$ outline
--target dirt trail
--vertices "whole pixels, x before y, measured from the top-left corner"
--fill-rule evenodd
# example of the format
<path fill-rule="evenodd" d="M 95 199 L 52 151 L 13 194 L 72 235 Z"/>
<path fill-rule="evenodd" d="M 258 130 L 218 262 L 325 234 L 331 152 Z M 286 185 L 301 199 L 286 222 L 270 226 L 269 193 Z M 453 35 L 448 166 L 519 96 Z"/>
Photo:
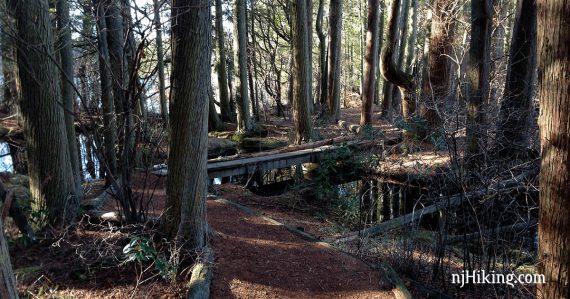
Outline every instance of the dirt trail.
<path fill-rule="evenodd" d="M 271 223 L 260 217 L 247 214 L 239 209 L 214 200 L 208 200 L 208 222 L 220 234 L 212 240 L 216 255 L 214 277 L 211 288 L 211 298 L 393 298 L 392 292 L 380 290 L 381 275 L 362 262 L 345 254 L 305 241 L 289 232 L 285 228 Z"/>

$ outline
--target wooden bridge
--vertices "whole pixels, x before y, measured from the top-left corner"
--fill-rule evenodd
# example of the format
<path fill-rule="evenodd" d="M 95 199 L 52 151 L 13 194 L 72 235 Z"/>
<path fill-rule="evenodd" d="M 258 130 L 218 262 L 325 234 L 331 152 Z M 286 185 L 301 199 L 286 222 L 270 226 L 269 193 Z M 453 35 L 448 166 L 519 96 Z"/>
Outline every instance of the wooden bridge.
<path fill-rule="evenodd" d="M 208 160 L 208 176 L 210 179 L 252 174 L 258 171 L 267 171 L 277 169 L 285 168 L 305 163 L 317 163 L 323 159 L 327 154 L 343 145 L 360 148 L 373 145 L 373 141 L 357 141 L 352 138 L 335 138 L 299 146 L 291 147 L 280 150 L 257 153 L 246 156 L 239 156 L 228 158 L 216 159 Z M 155 167 L 153 173 L 160 176 L 167 176 L 167 170 L 165 165 Z"/>

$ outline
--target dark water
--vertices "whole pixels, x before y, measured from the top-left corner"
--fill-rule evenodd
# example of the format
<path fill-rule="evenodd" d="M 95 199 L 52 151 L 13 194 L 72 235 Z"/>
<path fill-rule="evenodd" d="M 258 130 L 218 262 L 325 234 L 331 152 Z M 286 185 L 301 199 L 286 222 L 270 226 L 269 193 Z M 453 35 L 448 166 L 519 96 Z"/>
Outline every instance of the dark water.
<path fill-rule="evenodd" d="M 87 145 L 87 138 L 83 135 L 79 135 L 79 144 L 81 163 L 82 176 L 85 181 L 90 181 L 102 178 L 100 177 L 100 164 L 95 154 L 93 147 Z M 10 154 L 10 149 L 8 143 L 4 142 L 0 142 L 0 172 L 14 172 L 13 162 L 12 158 Z"/>
<path fill-rule="evenodd" d="M 81 134 L 79 137 L 79 144 L 81 164 L 82 176 L 85 181 L 89 181 L 99 179 L 101 178 L 100 173 L 100 164 L 95 152 L 93 145 L 88 144 L 88 139 L 85 135 Z"/>
<path fill-rule="evenodd" d="M 0 142 L 0 172 L 12 172 L 14 171 L 12 158 L 10 155 L 10 151 L 8 143 L 4 142 Z"/>

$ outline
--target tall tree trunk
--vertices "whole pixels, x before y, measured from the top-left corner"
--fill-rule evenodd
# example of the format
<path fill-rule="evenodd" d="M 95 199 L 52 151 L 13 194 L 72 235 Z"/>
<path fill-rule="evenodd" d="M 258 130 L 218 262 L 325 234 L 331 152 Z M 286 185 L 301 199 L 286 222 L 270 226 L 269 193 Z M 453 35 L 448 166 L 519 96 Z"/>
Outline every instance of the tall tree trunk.
<path fill-rule="evenodd" d="M 57 14 L 57 28 L 59 32 L 59 55 L 61 66 L 61 75 L 62 97 L 66 130 L 70 157 L 69 156 L 75 185 L 75 192 L 77 196 L 81 197 L 83 192 L 81 183 L 80 160 L 77 144 L 77 137 L 75 132 L 74 115 L 75 92 L 72 83 L 74 80 L 74 67 L 71 34 L 71 25 L 70 21 L 68 0 L 58 0 L 56 8 Z"/>
<path fill-rule="evenodd" d="M 431 22 L 430 37 L 425 69 L 426 77 L 422 83 L 420 116 L 426 121 L 427 126 L 422 134 L 424 137 L 442 125 L 442 120 L 439 114 L 447 97 L 450 96 L 451 87 L 450 85 L 451 71 L 453 63 L 452 59 L 453 43 L 455 32 L 455 16 L 454 9 L 458 6 L 455 1 L 437 0 L 434 4 L 433 12 Z"/>
<path fill-rule="evenodd" d="M 519 0 L 517 6 L 515 22 L 513 30 L 512 37 L 504 96 L 500 109 L 500 121 L 498 130 L 498 141 L 497 145 L 503 154 L 510 156 L 514 154 L 524 154 L 528 145 L 528 135 L 530 124 L 530 118 L 534 91 L 533 86 L 533 75 L 536 65 L 536 2 L 533 0 Z"/>
<path fill-rule="evenodd" d="M 387 40 L 382 50 L 381 59 L 381 72 L 385 79 L 397 86 L 400 90 L 402 97 L 402 115 L 406 123 L 408 128 L 404 130 L 404 140 L 407 145 L 410 145 L 414 136 L 413 130 L 411 128 L 411 114 L 415 111 L 414 90 L 414 85 L 412 76 L 398 69 L 395 59 L 398 40 L 398 35 L 397 37 L 399 19 L 401 16 L 398 9 L 401 4 L 401 0 L 393 0 L 391 5 L 390 14 L 388 20 L 388 33 Z"/>
<path fill-rule="evenodd" d="M 323 26 L 324 10 L 324 0 L 319 0 L 319 4 L 318 8 L 316 26 L 317 35 L 319 40 L 319 81 L 318 85 L 319 91 L 319 98 L 318 102 L 322 110 L 326 106 L 328 88 L 327 83 L 328 83 L 327 76 L 327 68 L 326 64 L 327 60 L 326 55 L 326 38 Z"/>
<path fill-rule="evenodd" d="M 14 40 L 10 35 L 10 28 L 14 28 L 15 24 L 12 8 L 7 8 L 5 0 L 0 0 L 0 53 L 2 62 L 3 84 L 3 101 L 0 105 L 9 113 L 18 113 L 18 106 L 21 93 L 18 72 L 16 62 L 16 49 Z"/>
<path fill-rule="evenodd" d="M 118 176 L 117 165 L 117 154 L 115 149 L 117 145 L 117 124 L 115 110 L 112 79 L 110 68 L 110 61 L 109 52 L 107 44 L 107 31 L 106 19 L 104 14 L 105 8 L 101 0 L 94 0 L 98 33 L 99 66 L 101 90 L 101 104 L 103 112 L 103 123 L 104 155 L 105 161 L 100 161 L 107 164 L 108 168 L 107 179 Z"/>
<path fill-rule="evenodd" d="M 340 106 L 340 100 L 341 84 L 340 80 L 341 76 L 341 54 L 342 12 L 343 0 L 331 0 L 330 5 L 330 11 L 329 22 L 330 26 L 329 45 L 328 72 L 328 114 L 335 120 L 339 120 L 341 115 Z"/>
<path fill-rule="evenodd" d="M 398 33 L 401 37 L 395 51 L 397 52 L 397 56 L 393 59 L 396 61 L 397 67 L 399 69 L 403 72 L 407 72 L 408 66 L 403 64 L 406 60 L 405 56 L 407 47 L 408 33 L 408 28 L 409 8 L 410 0 L 402 0 L 400 10 L 399 33 Z M 401 104 L 401 95 L 398 89 L 392 88 L 392 95 L 390 101 L 393 109 L 397 111 Z"/>
<path fill-rule="evenodd" d="M 1 217 L 0 220 L 0 298 L 11 299 L 15 299 L 19 298 L 16 287 L 16 280 L 13 272 L 9 254 L 8 243 L 4 235 L 4 230 Z"/>
<path fill-rule="evenodd" d="M 208 126 L 208 130 L 211 131 L 219 131 L 223 130 L 223 123 L 220 118 L 217 112 L 215 102 L 213 91 L 212 87 L 210 86 L 208 91 L 209 105 Z"/>
<path fill-rule="evenodd" d="M 207 170 L 207 150 L 208 90 L 211 83 L 211 25 L 210 0 L 172 0 L 173 25 L 172 30 L 173 49 L 172 92 L 171 129 L 172 133 L 168 165 L 167 190 L 167 203 L 165 215 L 163 219 L 163 230 L 167 236 L 177 241 L 177 245 L 189 250 L 201 249 L 205 244 L 206 220 Z"/>
<path fill-rule="evenodd" d="M 539 75 L 539 96 L 541 107 L 539 121 L 542 153 L 540 182 L 539 251 L 539 272 L 545 275 L 546 283 L 537 285 L 537 294 L 539 298 L 570 298 L 570 230 L 570 160 L 570 91 L 568 83 L 570 79 L 570 28 L 567 23 L 570 18 L 570 4 L 566 1 L 554 1 L 538 0 L 538 53 Z"/>
<path fill-rule="evenodd" d="M 362 4 L 363 0 L 358 0 L 359 12 L 360 33 L 359 38 L 360 65 L 359 74 L 359 94 L 362 95 L 364 87 L 364 63 L 365 57 L 364 59 L 365 43 L 365 26 L 366 22 L 363 16 L 363 12 L 366 8 L 363 9 Z"/>
<path fill-rule="evenodd" d="M 78 73 L 79 85 L 82 97 L 86 103 L 80 103 L 85 105 L 84 109 L 91 111 L 97 109 L 98 104 L 94 95 L 96 93 L 94 83 L 90 76 L 87 75 L 89 71 L 94 70 L 97 59 L 96 54 L 91 54 L 91 45 L 97 45 L 97 34 L 93 30 L 96 19 L 97 13 L 96 1 L 88 1 L 86 0 L 81 11 L 83 15 L 81 18 L 81 35 L 80 42 L 90 46 L 81 47 L 81 57 L 79 61 Z M 94 41 L 92 37 L 96 37 Z"/>
<path fill-rule="evenodd" d="M 238 106 L 236 94 L 237 92 L 234 82 L 235 72 L 235 61 L 236 57 L 234 54 L 237 49 L 235 49 L 234 44 L 237 44 L 237 41 L 234 35 L 233 41 L 225 44 L 228 50 L 226 51 L 230 54 L 226 58 L 228 75 L 227 77 L 230 105 L 232 122 L 235 122 L 237 125 L 237 112 Z M 235 30 L 234 33 L 235 36 Z"/>
<path fill-rule="evenodd" d="M 381 113 L 381 117 L 385 119 L 389 119 L 392 115 L 393 109 L 392 110 L 393 104 L 392 106 L 393 93 L 394 85 L 383 77 L 381 77 L 385 80 L 384 82 L 382 96 L 383 94 L 381 106 L 382 104 Z"/>
<path fill-rule="evenodd" d="M 360 125 L 364 126 L 372 122 L 372 115 L 373 111 L 372 106 L 374 99 L 376 84 L 376 70 L 378 66 L 378 62 L 379 28 L 379 0 L 368 0 L 368 27 L 367 31 L 366 54 L 365 58 L 366 62 L 365 67 L 364 81 L 362 99 L 362 108 L 360 120 Z"/>
<path fill-rule="evenodd" d="M 220 97 L 220 104 L 221 120 L 227 122 L 232 122 L 230 100 L 228 86 L 228 77 L 225 46 L 224 39 L 225 35 L 223 25 L 223 19 L 222 0 L 215 0 L 216 10 L 215 16 L 216 18 L 216 34 L 218 54 L 218 81 Z"/>
<path fill-rule="evenodd" d="M 408 38 L 409 20 L 410 4 L 411 4 L 410 0 L 402 0 L 402 4 L 401 11 L 402 16 L 400 18 L 400 34 L 401 38 L 398 47 L 398 58 L 396 61 L 399 69 L 406 73 L 408 66 L 404 64 L 406 60 L 405 56 L 406 54 Z"/>
<path fill-rule="evenodd" d="M 126 71 L 127 67 L 124 57 L 124 49 L 125 41 L 123 24 L 121 12 L 121 0 L 103 0 L 105 4 L 105 17 L 107 32 L 107 41 L 110 60 L 110 67 L 112 76 L 113 90 L 115 110 L 117 114 L 117 120 L 119 131 L 119 143 L 122 144 L 125 137 L 121 129 L 124 128 L 125 120 L 124 109 L 125 95 L 125 89 L 127 85 Z"/>
<path fill-rule="evenodd" d="M 308 64 L 310 67 L 310 71 L 308 75 L 308 79 L 311 88 L 310 92 L 311 92 L 308 104 L 309 108 L 309 112 L 311 115 L 314 111 L 315 100 L 312 93 L 313 73 L 312 69 L 313 63 L 313 55 L 312 51 L 313 47 L 313 0 L 306 0 L 306 11 L 307 19 L 306 17 L 308 35 L 307 35 L 308 49 L 309 47 L 308 56 Z"/>
<path fill-rule="evenodd" d="M 162 25 L 160 17 L 160 11 L 161 5 L 159 0 L 154 0 L 154 21 L 156 32 L 156 39 L 157 61 L 158 85 L 159 90 L 159 94 L 161 113 L 164 125 L 164 127 L 168 128 L 170 123 L 169 121 L 168 106 L 166 94 L 165 78 L 164 67 L 164 53 L 162 41 Z"/>
<path fill-rule="evenodd" d="M 19 42 L 18 49 L 18 61 L 19 73 L 23 87 L 21 106 L 25 129 L 29 164 L 30 188 L 33 198 L 33 209 L 37 212 L 45 211 L 48 223 L 59 225 L 69 223 L 75 218 L 79 205 L 79 201 L 76 195 L 73 174 L 70 161 L 69 148 L 64 119 L 63 110 L 60 105 L 61 93 L 58 71 L 54 59 L 54 39 L 50 20 L 48 0 L 44 0 L 19 2 L 16 11 L 16 16 Z"/>
<path fill-rule="evenodd" d="M 489 93 L 489 83 L 490 45 L 492 13 L 492 7 L 488 0 L 473 0 L 471 4 L 471 35 L 469 53 L 469 64 L 467 72 L 467 109 L 466 138 L 468 154 L 468 164 L 475 165 L 475 161 L 479 159 L 486 142 L 486 137 L 484 125 L 484 105 Z"/>
<path fill-rule="evenodd" d="M 235 8 L 234 12 L 235 18 L 234 22 L 235 24 L 237 35 L 235 37 L 237 44 L 237 57 L 238 67 L 236 71 L 238 73 L 239 83 L 238 91 L 236 96 L 237 106 L 237 132 L 248 132 L 253 130 L 253 123 L 250 111 L 250 104 L 248 90 L 248 77 L 247 54 L 247 35 L 246 12 L 246 7 L 245 0 L 235 0 Z"/>
<path fill-rule="evenodd" d="M 377 61 L 378 65 L 376 69 L 376 86 L 374 102 L 376 105 L 380 105 L 381 88 L 382 88 L 387 84 L 381 74 L 379 65 L 381 50 L 383 46 L 384 36 L 385 13 L 386 9 L 385 7 L 384 0 L 380 0 L 379 23 L 378 50 L 376 54 L 378 57 Z"/>
<path fill-rule="evenodd" d="M 506 61 L 505 49 L 506 41 L 505 43 L 507 15 L 510 13 L 510 0 L 494 0 L 493 5 L 494 11 L 499 13 L 494 18 L 492 33 L 491 49 L 491 76 L 501 78 L 498 76 L 502 75 L 502 69 L 498 68 Z M 493 105 L 496 104 L 500 104 L 502 99 L 499 99 L 499 92 L 503 86 L 499 84 L 500 80 L 493 80 L 497 83 L 492 82 L 491 86 L 489 103 Z"/>
<path fill-rule="evenodd" d="M 249 93 L 251 101 L 251 105 L 252 109 L 253 117 L 255 121 L 259 120 L 259 104 L 257 96 L 255 92 L 254 69 L 255 65 L 254 58 L 255 31 L 254 20 L 255 0 L 249 0 L 249 4 L 250 8 L 249 13 L 246 8 L 246 27 L 250 25 L 250 28 L 246 28 L 247 36 L 251 36 L 251 42 L 249 42 L 249 38 L 246 36 L 247 46 L 247 55 L 248 69 L 247 76 L 248 74 Z"/>
<path fill-rule="evenodd" d="M 294 18 L 292 31 L 293 49 L 294 54 L 293 73 L 294 90 L 293 101 L 293 110 L 295 133 L 295 143 L 299 144 L 310 141 L 312 137 L 312 124 L 310 112 L 310 102 L 312 102 L 311 81 L 311 76 L 312 68 L 310 62 L 309 53 L 311 49 L 309 48 L 308 35 L 309 33 L 307 21 L 307 6 L 304 0 L 295 0 L 293 7 L 293 18 Z"/>
<path fill-rule="evenodd" d="M 414 66 L 415 54 L 415 50 L 417 45 L 418 27 L 418 0 L 411 0 L 411 12 L 412 14 L 410 18 L 413 21 L 411 26 L 412 32 L 408 38 L 406 52 L 406 61 L 405 63 L 406 67 L 405 71 L 409 73 L 412 72 L 412 67 Z"/>
<path fill-rule="evenodd" d="M 140 84 L 137 67 L 138 59 L 137 47 L 135 43 L 133 29 L 130 0 L 121 0 L 122 8 L 123 26 L 125 42 L 124 47 L 124 76 L 125 80 L 123 84 L 124 93 L 123 110 L 125 120 L 124 125 L 124 131 L 125 137 L 124 150 L 122 162 L 124 170 L 122 174 L 130 177 L 131 166 L 135 155 L 136 147 L 136 140 L 137 128 L 141 128 L 135 126 L 135 120 L 136 106 L 142 101 L 144 90 L 139 88 Z M 126 183 L 121 186 L 128 188 L 129 184 Z M 129 179 L 124 182 L 130 182 Z"/>
<path fill-rule="evenodd" d="M 392 82 L 386 81 L 384 85 L 383 91 L 383 95 L 381 116 L 386 119 L 391 118 L 394 112 L 396 113 L 399 106 L 399 101 L 398 88 L 397 90 Z M 396 36 L 400 35 L 402 30 L 402 40 L 404 37 L 402 27 L 408 22 L 403 22 L 403 14 L 405 13 L 403 8 L 407 6 L 407 1 L 403 0 L 403 2 L 399 4 L 398 11 L 399 21 L 396 22 Z M 397 69 L 401 69 L 400 58 L 400 39 L 395 43 L 393 51 L 394 51 L 395 55 L 393 59 L 395 62 Z M 387 29 L 387 40 L 390 33 Z"/>

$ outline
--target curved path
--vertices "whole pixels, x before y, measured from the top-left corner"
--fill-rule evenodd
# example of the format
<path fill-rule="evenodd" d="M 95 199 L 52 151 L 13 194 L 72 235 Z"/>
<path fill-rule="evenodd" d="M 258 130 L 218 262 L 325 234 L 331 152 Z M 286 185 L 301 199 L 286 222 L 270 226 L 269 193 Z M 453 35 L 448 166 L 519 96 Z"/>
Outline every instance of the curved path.
<path fill-rule="evenodd" d="M 393 298 L 393 292 L 379 289 L 382 279 L 379 273 L 360 261 L 343 253 L 304 240 L 288 231 L 283 227 L 258 216 L 251 215 L 235 207 L 216 200 L 208 200 L 208 221 L 217 233 L 212 241 L 216 256 L 213 281 L 211 287 L 211 298 Z"/>

